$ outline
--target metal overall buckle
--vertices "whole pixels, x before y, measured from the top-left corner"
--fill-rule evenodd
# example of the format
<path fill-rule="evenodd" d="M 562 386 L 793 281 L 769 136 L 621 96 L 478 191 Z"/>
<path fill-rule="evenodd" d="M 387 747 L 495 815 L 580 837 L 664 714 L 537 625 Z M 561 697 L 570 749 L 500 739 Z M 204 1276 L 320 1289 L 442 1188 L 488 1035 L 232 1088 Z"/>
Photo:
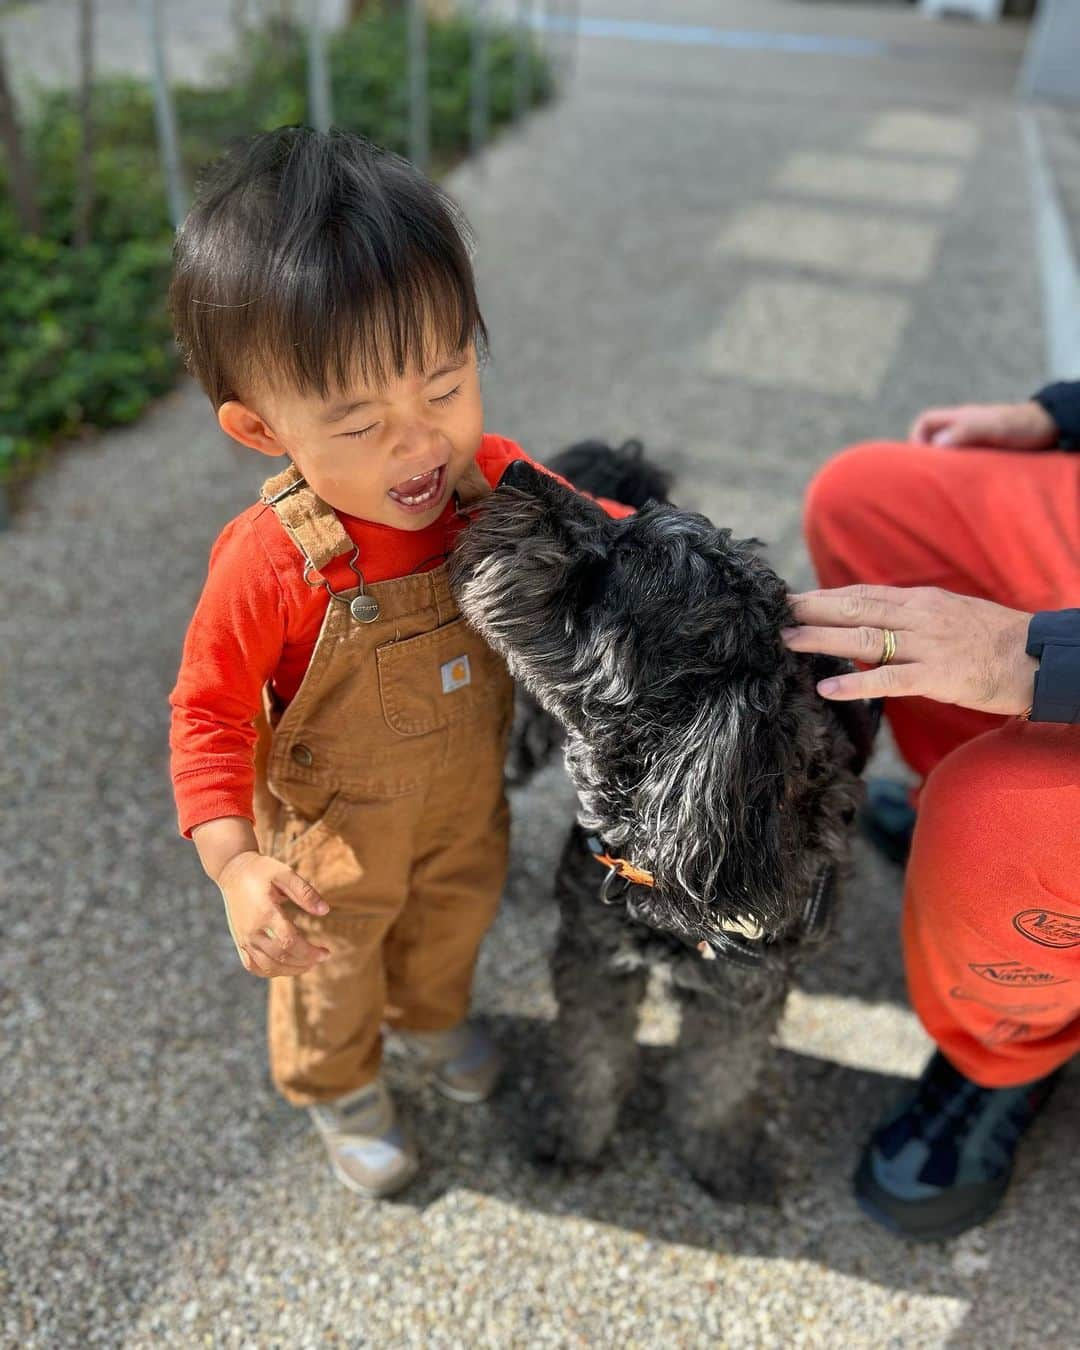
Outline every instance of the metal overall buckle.
<path fill-rule="evenodd" d="M 361 550 L 357 545 L 348 561 L 350 567 L 359 580 L 359 594 L 350 600 L 343 595 L 334 591 L 327 580 L 319 573 L 310 559 L 305 560 L 303 579 L 310 586 L 323 585 L 331 598 L 347 606 L 353 619 L 361 623 L 371 623 L 379 617 L 380 608 L 377 600 L 365 591 L 365 582 L 362 572 L 355 564 Z M 313 572 L 318 573 L 318 580 L 312 582 L 308 575 Z"/>

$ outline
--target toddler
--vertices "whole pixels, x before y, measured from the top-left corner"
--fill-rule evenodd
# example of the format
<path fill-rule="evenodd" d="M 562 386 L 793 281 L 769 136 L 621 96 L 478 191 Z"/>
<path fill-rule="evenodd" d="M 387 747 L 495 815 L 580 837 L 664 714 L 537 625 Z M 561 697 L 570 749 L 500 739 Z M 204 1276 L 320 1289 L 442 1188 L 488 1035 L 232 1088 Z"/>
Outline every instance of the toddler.
<path fill-rule="evenodd" d="M 506 873 L 508 826 L 502 767 L 512 708 L 512 684 L 499 658 L 462 621 L 448 587 L 445 560 L 473 505 L 524 452 L 507 439 L 484 433 L 478 366 L 487 344 L 469 257 L 467 226 L 446 195 L 406 162 L 350 134 L 285 128 L 255 137 L 213 167 L 178 235 L 170 300 L 178 339 L 225 432 L 246 447 L 289 464 L 265 483 L 260 499 L 225 527 L 213 547 L 205 586 L 189 628 L 172 701 L 172 769 L 180 826 L 222 894 L 231 935 L 246 970 L 269 980 L 268 1039 L 272 1081 L 288 1102 L 309 1108 L 339 1179 L 359 1193 L 384 1197 L 409 1183 L 418 1157 L 379 1075 L 384 1027 L 429 1065 L 439 1091 L 458 1102 L 481 1102 L 492 1092 L 501 1065 L 496 1047 L 467 1017 L 476 951 L 494 916 Z"/>

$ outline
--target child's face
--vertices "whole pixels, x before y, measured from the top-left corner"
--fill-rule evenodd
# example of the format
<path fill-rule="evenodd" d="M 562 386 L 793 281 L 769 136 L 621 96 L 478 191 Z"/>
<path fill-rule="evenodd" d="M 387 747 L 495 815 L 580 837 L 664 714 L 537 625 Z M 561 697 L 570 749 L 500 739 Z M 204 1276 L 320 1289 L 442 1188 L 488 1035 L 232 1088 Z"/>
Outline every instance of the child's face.
<path fill-rule="evenodd" d="M 284 389 L 261 391 L 251 406 L 233 401 L 218 410 L 222 429 L 239 441 L 272 456 L 288 453 L 318 496 L 340 512 L 401 529 L 420 530 L 437 519 L 479 449 L 482 433 L 482 403 L 475 347 L 452 355 L 428 358 L 423 369 L 413 368 L 383 387 L 357 385 L 325 398 Z"/>

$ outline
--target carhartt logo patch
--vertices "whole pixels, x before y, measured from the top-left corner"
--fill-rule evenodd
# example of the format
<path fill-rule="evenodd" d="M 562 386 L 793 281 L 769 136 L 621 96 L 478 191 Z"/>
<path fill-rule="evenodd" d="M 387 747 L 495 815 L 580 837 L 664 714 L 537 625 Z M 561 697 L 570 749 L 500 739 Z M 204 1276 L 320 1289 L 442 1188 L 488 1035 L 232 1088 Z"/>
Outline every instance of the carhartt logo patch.
<path fill-rule="evenodd" d="M 448 694 L 469 685 L 471 681 L 471 669 L 468 655 L 462 655 L 443 664 L 440 668 L 443 694 Z"/>
<path fill-rule="evenodd" d="M 1014 927 L 1025 937 L 1044 946 L 1059 948 L 1067 948 L 1080 945 L 1080 916 L 1067 914 L 1044 909 L 1029 909 L 1017 913 L 1013 919 Z"/>

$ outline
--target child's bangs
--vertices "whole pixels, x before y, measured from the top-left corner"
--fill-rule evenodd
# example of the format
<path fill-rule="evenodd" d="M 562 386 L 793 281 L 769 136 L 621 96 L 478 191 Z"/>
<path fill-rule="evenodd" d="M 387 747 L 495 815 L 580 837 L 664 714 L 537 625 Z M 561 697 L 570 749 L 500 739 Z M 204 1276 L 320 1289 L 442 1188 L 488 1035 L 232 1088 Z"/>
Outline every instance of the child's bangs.
<path fill-rule="evenodd" d="M 375 390 L 413 370 L 428 370 L 474 343 L 481 357 L 487 353 L 487 334 L 479 308 L 470 258 L 472 232 L 455 202 L 407 162 L 358 137 L 336 131 L 325 135 L 306 128 L 281 128 L 238 146 L 208 172 L 197 201 L 177 237 L 175 270 L 170 300 L 181 349 L 216 407 L 233 398 L 250 400 L 275 383 L 323 397 L 363 384 Z"/>
<path fill-rule="evenodd" d="M 444 266 L 429 256 L 403 258 L 400 267 L 372 266 L 369 258 L 363 267 L 317 265 L 300 272 L 269 313 L 248 329 L 256 341 L 244 364 L 261 381 L 269 371 L 302 393 L 324 397 L 363 388 L 376 390 L 411 371 L 429 371 L 475 342 L 479 356 L 485 353 L 487 336 L 468 267 Z"/>

